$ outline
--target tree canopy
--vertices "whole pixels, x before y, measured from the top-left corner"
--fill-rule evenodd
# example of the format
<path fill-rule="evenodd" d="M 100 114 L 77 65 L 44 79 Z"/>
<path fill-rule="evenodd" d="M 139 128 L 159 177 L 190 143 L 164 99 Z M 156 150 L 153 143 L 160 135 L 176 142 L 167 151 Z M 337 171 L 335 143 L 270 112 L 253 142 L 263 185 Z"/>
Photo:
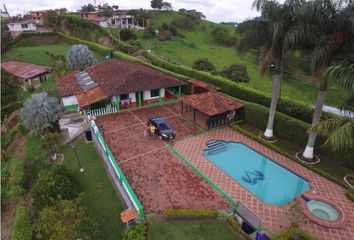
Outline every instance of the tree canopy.
<path fill-rule="evenodd" d="M 30 134 L 38 136 L 43 134 L 49 130 L 49 129 L 54 127 L 54 124 L 58 121 L 60 113 L 62 112 L 62 106 L 58 103 L 58 99 L 54 97 L 49 96 L 47 92 L 41 92 L 43 93 L 32 94 L 30 98 L 25 102 L 23 107 L 21 110 L 21 119 L 23 124 L 26 128 L 30 130 Z"/>
<path fill-rule="evenodd" d="M 72 70 L 83 70 L 88 67 L 94 64 L 94 59 L 93 54 L 86 45 L 79 44 L 77 45 L 73 45 L 69 50 L 66 57 L 67 65 L 67 67 L 71 69 Z"/>
<path fill-rule="evenodd" d="M 90 3 L 86 5 L 83 5 L 81 8 L 81 12 L 90 12 L 95 11 L 95 6 Z"/>
<path fill-rule="evenodd" d="M 161 10 L 159 9 L 171 10 L 172 8 L 172 4 L 169 2 L 165 2 L 161 0 L 151 0 L 151 6 L 153 9 L 157 9 Z"/>

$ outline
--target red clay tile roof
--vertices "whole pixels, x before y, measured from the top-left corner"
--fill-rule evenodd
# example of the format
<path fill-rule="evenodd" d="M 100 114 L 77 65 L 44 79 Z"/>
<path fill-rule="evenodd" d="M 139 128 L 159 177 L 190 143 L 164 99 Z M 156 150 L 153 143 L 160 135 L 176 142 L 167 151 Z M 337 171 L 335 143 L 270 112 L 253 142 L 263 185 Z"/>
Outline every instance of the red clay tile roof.
<path fill-rule="evenodd" d="M 86 69 L 86 71 L 90 76 L 92 80 L 96 82 L 99 86 L 103 88 L 108 96 L 112 96 L 117 94 L 121 94 L 146 90 L 150 90 L 160 88 L 165 88 L 183 85 L 186 83 L 168 75 L 137 63 L 113 59 L 103 63 L 97 64 Z M 63 97 L 81 94 L 83 91 L 77 82 L 74 76 L 75 73 L 71 73 L 57 79 L 57 84 L 59 96 Z"/>
<path fill-rule="evenodd" d="M 212 116 L 230 111 L 244 107 L 244 105 L 243 104 L 232 100 L 226 97 L 221 95 L 214 92 L 207 92 L 205 93 L 190 95 L 182 97 L 182 102 L 188 105 L 189 105 L 203 113 L 209 116 Z"/>
<path fill-rule="evenodd" d="M 81 107 L 89 106 L 89 105 L 100 101 L 106 99 L 110 97 L 105 91 L 102 87 L 98 86 L 94 88 L 85 93 L 82 93 L 76 96 L 80 106 Z"/>
<path fill-rule="evenodd" d="M 200 80 L 195 79 L 191 79 L 187 82 L 189 82 L 194 85 L 200 87 L 204 88 L 204 89 L 217 91 L 221 89 L 221 88 L 216 86 L 212 84 L 207 83 Z"/>
<path fill-rule="evenodd" d="M 29 79 L 45 73 L 49 72 L 50 68 L 41 65 L 31 64 L 23 62 L 15 61 L 7 61 L 9 62 L 2 63 L 1 66 L 5 71 L 13 75 L 18 78 L 25 79 Z"/>

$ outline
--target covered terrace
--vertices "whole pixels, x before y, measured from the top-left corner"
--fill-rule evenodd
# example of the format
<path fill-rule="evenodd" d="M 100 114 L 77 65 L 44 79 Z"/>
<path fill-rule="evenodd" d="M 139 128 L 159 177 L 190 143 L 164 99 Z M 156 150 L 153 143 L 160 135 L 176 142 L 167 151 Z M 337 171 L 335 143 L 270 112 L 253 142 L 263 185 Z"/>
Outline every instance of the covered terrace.
<path fill-rule="evenodd" d="M 185 96 L 181 98 L 181 113 L 188 118 L 198 123 L 201 127 L 209 129 L 227 124 L 234 121 L 242 118 L 244 105 L 241 103 L 219 94 L 215 92 L 206 92 L 203 93 Z"/>

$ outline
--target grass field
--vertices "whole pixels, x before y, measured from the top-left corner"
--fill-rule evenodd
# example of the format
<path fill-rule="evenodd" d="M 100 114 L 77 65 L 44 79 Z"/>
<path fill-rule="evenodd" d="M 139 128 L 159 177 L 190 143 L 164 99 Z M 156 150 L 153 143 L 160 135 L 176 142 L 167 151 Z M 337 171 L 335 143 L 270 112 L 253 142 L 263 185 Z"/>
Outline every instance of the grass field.
<path fill-rule="evenodd" d="M 182 240 L 220 240 L 218 239 L 227 240 L 238 240 L 243 239 L 226 224 L 228 223 L 221 221 L 182 221 L 160 222 L 154 222 L 149 225 L 148 235 L 148 239 L 157 240 Z"/>
<path fill-rule="evenodd" d="M 10 48 L 6 53 L 2 55 L 2 62 L 10 60 L 15 60 L 22 61 L 30 63 L 43 65 L 50 66 L 53 64 L 53 60 L 45 53 L 48 52 L 57 55 L 66 56 L 67 52 L 71 46 L 63 43 L 64 44 L 54 44 L 34 46 L 18 46 Z M 104 56 L 100 55 L 101 54 L 94 53 L 95 59 L 99 62 L 104 60 Z"/>
<path fill-rule="evenodd" d="M 120 219 L 120 214 L 124 209 L 123 203 L 118 197 L 106 173 L 103 163 L 92 144 L 87 144 L 82 140 L 76 141 L 76 149 L 79 159 L 79 160 L 85 169 L 84 173 L 80 173 L 79 166 L 74 154 L 73 150 L 69 145 L 61 146 L 58 152 L 64 154 L 64 161 L 62 164 L 66 169 L 76 177 L 80 188 L 85 194 L 83 202 L 83 207 L 87 210 L 88 216 L 98 224 L 99 233 L 100 233 L 99 239 L 113 240 L 120 239 L 123 233 L 124 226 Z M 27 140 L 26 155 L 28 159 L 36 159 L 36 155 L 43 154 L 43 150 L 41 147 L 40 139 L 36 137 L 29 137 L 28 135 Z M 39 170 L 38 163 L 31 161 L 31 168 L 33 177 L 35 180 Z"/>
<path fill-rule="evenodd" d="M 263 79 L 260 77 L 256 60 L 255 58 L 248 55 L 240 55 L 236 53 L 234 49 L 218 46 L 213 43 L 210 33 L 215 26 L 222 26 L 228 30 L 230 35 L 237 36 L 234 27 L 225 25 L 219 25 L 207 21 L 203 21 L 191 31 L 179 29 L 185 36 L 185 39 L 177 38 L 164 42 L 160 42 L 156 39 L 150 39 L 138 38 L 145 49 L 150 49 L 153 53 L 170 61 L 182 65 L 191 66 L 196 59 L 201 58 L 208 58 L 216 66 L 217 70 L 221 70 L 225 67 L 234 63 L 241 64 L 247 67 L 248 73 L 250 77 L 250 82 L 242 84 L 264 92 L 270 94 L 272 90 L 272 74 L 266 74 Z M 316 86 L 308 77 L 298 73 L 294 74 L 285 73 L 280 97 L 284 97 L 302 102 L 308 105 L 313 105 L 315 101 L 317 92 Z M 326 104 L 336 106 L 338 106 L 344 98 L 346 92 L 331 86 L 326 99 Z M 156 28 L 163 23 L 169 23 L 174 19 L 182 17 L 179 13 L 161 12 L 156 15 L 151 24 Z"/>

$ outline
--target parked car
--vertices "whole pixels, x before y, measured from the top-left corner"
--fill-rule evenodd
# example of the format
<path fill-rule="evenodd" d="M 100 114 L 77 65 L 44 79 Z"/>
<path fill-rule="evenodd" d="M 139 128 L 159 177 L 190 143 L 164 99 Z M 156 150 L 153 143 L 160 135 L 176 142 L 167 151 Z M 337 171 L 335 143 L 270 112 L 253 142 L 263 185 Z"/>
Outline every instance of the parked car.
<path fill-rule="evenodd" d="M 175 130 L 168 124 L 164 118 L 158 117 L 154 117 L 156 118 L 152 118 L 148 119 L 147 125 L 149 126 L 152 125 L 156 128 L 155 133 L 161 140 L 167 141 L 175 138 L 176 134 Z"/>

